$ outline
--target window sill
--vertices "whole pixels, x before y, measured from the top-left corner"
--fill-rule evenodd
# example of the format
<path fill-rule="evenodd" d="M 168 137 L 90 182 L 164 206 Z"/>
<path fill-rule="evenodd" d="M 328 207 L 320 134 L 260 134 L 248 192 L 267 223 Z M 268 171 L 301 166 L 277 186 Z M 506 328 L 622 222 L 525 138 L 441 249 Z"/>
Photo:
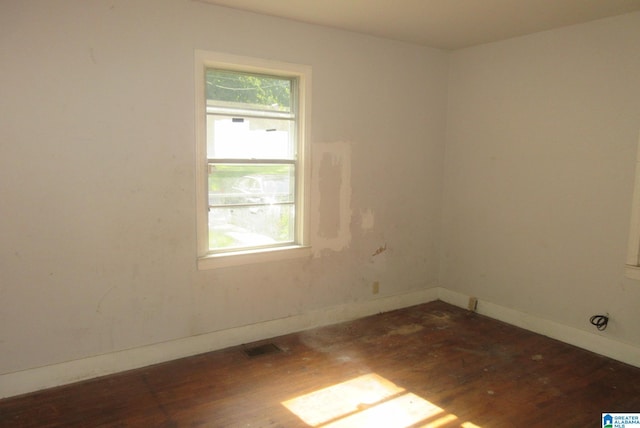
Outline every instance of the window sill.
<path fill-rule="evenodd" d="M 625 276 L 628 278 L 636 280 L 640 280 L 640 266 L 629 265 L 625 265 Z"/>
<path fill-rule="evenodd" d="M 310 246 L 293 245 L 293 246 L 255 250 L 222 254 L 216 254 L 200 257 L 197 262 L 198 270 L 204 270 L 260 263 L 277 261 L 311 256 L 312 252 Z"/>

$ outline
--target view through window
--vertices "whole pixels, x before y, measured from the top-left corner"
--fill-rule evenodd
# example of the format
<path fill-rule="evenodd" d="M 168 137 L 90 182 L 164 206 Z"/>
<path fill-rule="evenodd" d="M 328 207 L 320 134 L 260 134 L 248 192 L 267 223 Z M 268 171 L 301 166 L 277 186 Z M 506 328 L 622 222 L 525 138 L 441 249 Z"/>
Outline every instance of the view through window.
<path fill-rule="evenodd" d="M 267 75 L 213 68 L 207 68 L 205 73 L 206 85 L 206 146 L 208 173 L 208 248 L 211 253 L 273 247 L 295 244 L 298 240 L 296 222 L 298 206 L 297 195 L 299 138 L 298 133 L 298 100 L 297 77 Z"/>

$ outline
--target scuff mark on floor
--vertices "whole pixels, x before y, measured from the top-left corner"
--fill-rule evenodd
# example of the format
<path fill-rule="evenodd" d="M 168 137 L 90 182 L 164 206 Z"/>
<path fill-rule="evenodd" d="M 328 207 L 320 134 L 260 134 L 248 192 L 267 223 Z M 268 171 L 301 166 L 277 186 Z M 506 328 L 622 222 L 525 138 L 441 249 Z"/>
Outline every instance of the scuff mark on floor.
<path fill-rule="evenodd" d="M 424 329 L 424 326 L 417 324 L 407 324 L 393 330 L 388 333 L 389 336 L 398 335 L 404 335 L 402 336 L 409 335 L 415 333 Z"/>

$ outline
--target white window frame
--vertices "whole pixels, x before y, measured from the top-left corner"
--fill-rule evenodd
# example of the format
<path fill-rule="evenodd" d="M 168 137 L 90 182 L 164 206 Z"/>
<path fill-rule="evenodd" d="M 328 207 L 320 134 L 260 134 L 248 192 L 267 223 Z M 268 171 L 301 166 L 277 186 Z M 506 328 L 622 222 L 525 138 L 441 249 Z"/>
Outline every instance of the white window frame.
<path fill-rule="evenodd" d="M 639 135 L 635 169 L 635 178 L 632 204 L 630 232 L 625 270 L 625 275 L 630 278 L 640 280 L 640 137 Z"/>
<path fill-rule="evenodd" d="M 255 263 L 275 261 L 297 257 L 307 257 L 311 255 L 309 227 L 310 187 L 311 170 L 310 165 L 310 125 L 311 87 L 311 70 L 310 66 L 201 50 L 195 50 L 195 95 L 196 179 L 197 265 L 199 270 Z M 209 249 L 208 204 L 208 171 L 206 129 L 206 108 L 205 73 L 207 68 L 218 68 L 227 70 L 296 78 L 298 83 L 298 119 L 296 128 L 298 145 L 297 150 L 296 185 L 296 220 L 295 227 L 296 242 L 291 245 L 239 251 L 220 252 L 212 253 Z"/>

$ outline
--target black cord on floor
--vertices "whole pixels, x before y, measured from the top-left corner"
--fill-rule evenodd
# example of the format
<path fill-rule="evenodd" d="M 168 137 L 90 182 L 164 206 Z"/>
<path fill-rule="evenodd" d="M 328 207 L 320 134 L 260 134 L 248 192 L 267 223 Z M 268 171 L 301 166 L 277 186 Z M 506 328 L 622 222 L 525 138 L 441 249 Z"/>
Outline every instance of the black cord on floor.
<path fill-rule="evenodd" d="M 608 322 L 609 318 L 608 315 L 595 315 L 590 318 L 590 320 L 591 324 L 595 326 L 598 330 L 602 331 L 606 329 Z"/>

